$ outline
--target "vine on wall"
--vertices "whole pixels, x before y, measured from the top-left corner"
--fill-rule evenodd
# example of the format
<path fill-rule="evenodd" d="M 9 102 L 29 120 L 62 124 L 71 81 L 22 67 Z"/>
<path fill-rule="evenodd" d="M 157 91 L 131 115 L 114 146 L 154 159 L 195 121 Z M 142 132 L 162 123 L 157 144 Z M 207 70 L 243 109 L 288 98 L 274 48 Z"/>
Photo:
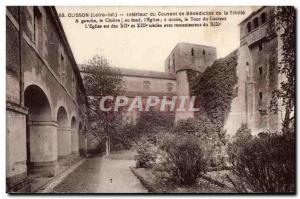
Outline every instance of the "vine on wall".
<path fill-rule="evenodd" d="M 213 123 L 217 124 L 219 127 L 223 127 L 226 120 L 229 114 L 231 108 L 231 104 L 234 97 L 236 97 L 236 87 L 238 79 L 236 74 L 237 58 L 238 58 L 237 51 L 235 51 L 230 54 L 224 58 L 218 59 L 209 67 L 202 73 L 197 72 L 193 71 L 188 71 L 188 77 L 191 90 L 190 91 L 191 95 L 198 96 L 200 100 L 200 104 L 202 113 L 206 115 L 211 119 Z"/>

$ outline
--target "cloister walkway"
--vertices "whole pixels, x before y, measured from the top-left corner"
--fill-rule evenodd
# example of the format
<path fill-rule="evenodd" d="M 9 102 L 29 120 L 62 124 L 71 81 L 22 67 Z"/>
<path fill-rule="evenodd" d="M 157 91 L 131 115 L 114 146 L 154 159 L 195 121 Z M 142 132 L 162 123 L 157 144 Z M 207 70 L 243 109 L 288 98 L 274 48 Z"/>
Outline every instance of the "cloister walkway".
<path fill-rule="evenodd" d="M 82 164 L 60 182 L 51 188 L 53 193 L 143 193 L 147 192 L 147 191 L 136 177 L 132 173 L 129 168 L 135 165 L 132 152 L 124 150 L 110 154 L 109 156 L 104 157 L 98 156 L 89 158 Z"/>

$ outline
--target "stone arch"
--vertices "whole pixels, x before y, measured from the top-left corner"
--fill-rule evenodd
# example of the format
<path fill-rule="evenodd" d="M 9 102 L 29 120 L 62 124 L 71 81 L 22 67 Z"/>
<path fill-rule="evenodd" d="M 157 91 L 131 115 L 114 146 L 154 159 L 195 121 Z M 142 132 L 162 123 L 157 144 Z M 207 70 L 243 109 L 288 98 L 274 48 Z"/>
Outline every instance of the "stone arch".
<path fill-rule="evenodd" d="M 69 127 L 68 116 L 66 109 L 62 106 L 60 106 L 57 112 L 57 122 L 58 126 L 57 131 L 57 145 L 58 157 L 60 158 L 65 157 L 71 154 L 71 128 Z"/>
<path fill-rule="evenodd" d="M 77 121 L 75 116 L 72 116 L 71 121 L 71 130 L 72 128 L 71 135 L 71 145 L 72 153 L 73 153 L 77 154 L 79 151 L 79 134 Z"/>
<path fill-rule="evenodd" d="M 30 85 L 25 89 L 24 94 L 25 105 L 28 109 L 28 115 L 26 119 L 26 134 L 27 164 L 27 168 L 29 173 L 33 173 L 42 176 L 53 176 L 55 173 L 55 163 L 57 159 L 56 140 L 57 133 L 56 129 L 57 127 L 56 123 L 52 121 L 52 112 L 50 104 L 48 98 L 43 90 L 39 86 L 35 85 Z"/>

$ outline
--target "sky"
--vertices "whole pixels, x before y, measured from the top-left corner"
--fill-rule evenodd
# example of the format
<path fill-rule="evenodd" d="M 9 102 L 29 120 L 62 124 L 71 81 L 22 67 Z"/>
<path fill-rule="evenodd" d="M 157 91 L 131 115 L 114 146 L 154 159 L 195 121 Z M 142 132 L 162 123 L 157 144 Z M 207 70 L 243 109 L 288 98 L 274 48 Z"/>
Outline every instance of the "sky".
<path fill-rule="evenodd" d="M 56 7 L 59 14 L 64 13 L 66 17 L 60 18 L 73 53 L 78 64 L 84 63 L 90 58 L 97 54 L 106 57 L 115 67 L 138 69 L 158 71 L 164 71 L 164 61 L 178 42 L 183 42 L 200 44 L 217 47 L 217 58 L 223 57 L 227 55 L 239 46 L 239 38 L 240 32 L 238 24 L 252 12 L 258 9 L 258 7 L 116 7 L 69 7 Z M 241 11 L 245 11 L 245 15 L 226 15 L 227 20 L 222 22 L 222 25 L 217 27 L 195 27 L 189 28 L 185 27 L 177 28 L 166 28 L 116 29 L 88 29 L 79 23 L 75 23 L 75 17 L 67 17 L 69 13 L 106 13 L 114 12 L 118 13 L 137 12 L 156 12 L 201 11 Z"/>

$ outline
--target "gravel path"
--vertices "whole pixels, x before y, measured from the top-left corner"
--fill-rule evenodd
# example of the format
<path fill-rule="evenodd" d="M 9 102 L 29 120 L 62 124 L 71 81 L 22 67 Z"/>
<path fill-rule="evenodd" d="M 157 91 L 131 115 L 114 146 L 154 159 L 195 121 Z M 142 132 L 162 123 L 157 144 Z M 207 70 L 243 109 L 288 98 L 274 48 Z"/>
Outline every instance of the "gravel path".
<path fill-rule="evenodd" d="M 132 174 L 129 167 L 134 166 L 135 162 L 129 156 L 130 152 L 126 151 L 122 151 L 111 155 L 107 157 L 95 157 L 89 158 L 56 186 L 53 190 L 54 193 L 120 193 L 143 193 L 147 192 L 145 188 L 141 185 L 139 180 Z"/>

